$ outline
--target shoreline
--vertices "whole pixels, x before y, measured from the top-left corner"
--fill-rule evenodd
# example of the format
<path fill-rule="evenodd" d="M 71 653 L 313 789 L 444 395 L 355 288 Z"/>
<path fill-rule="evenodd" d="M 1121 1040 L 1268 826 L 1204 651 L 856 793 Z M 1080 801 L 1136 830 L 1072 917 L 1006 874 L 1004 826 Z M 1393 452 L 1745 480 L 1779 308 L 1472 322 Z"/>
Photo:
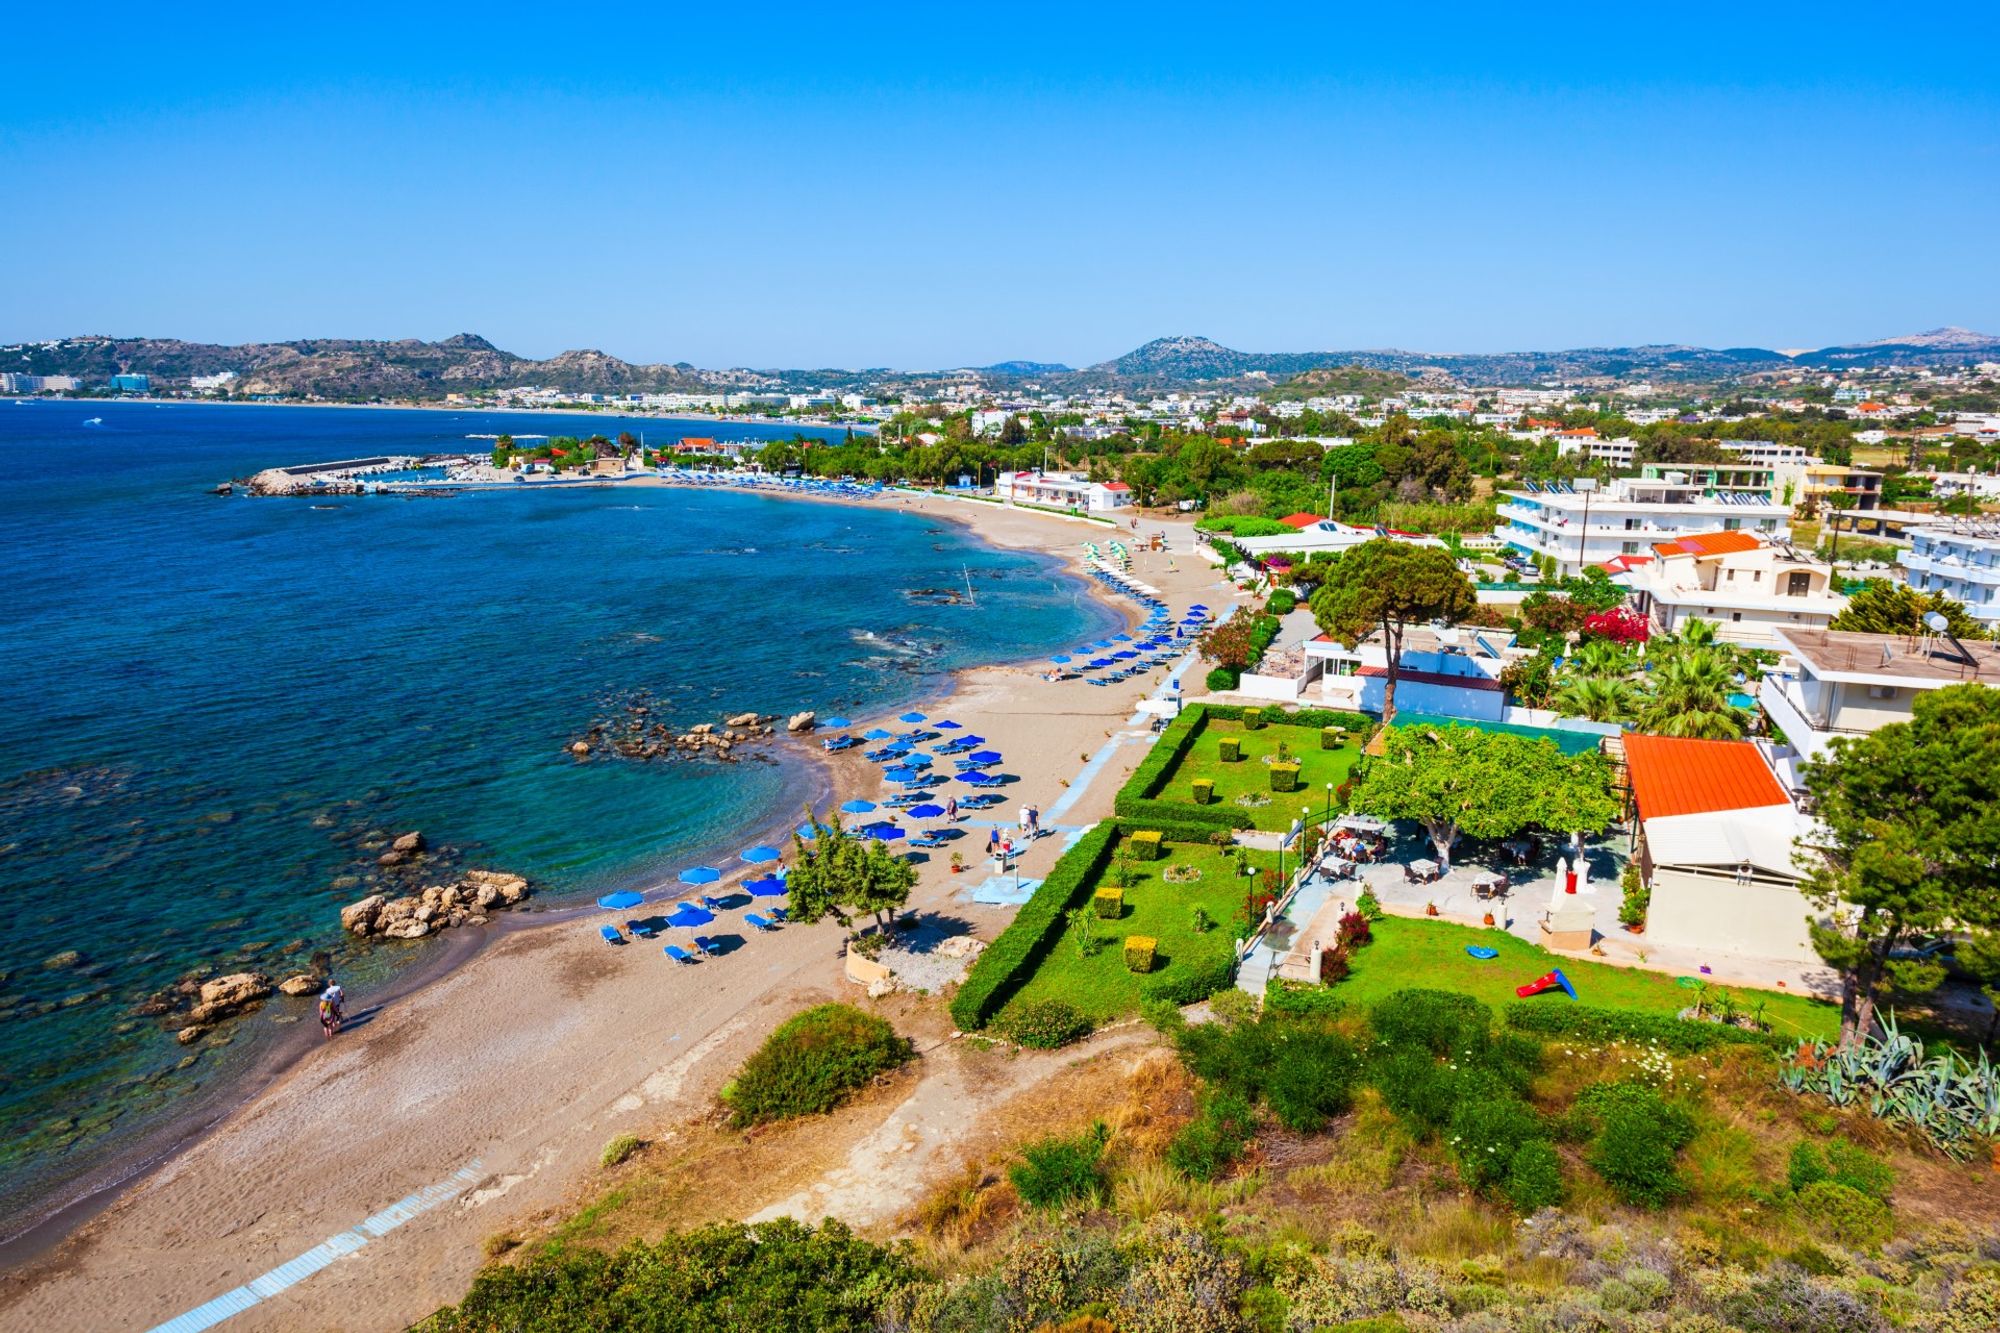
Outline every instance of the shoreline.
<path fill-rule="evenodd" d="M 292 1031 L 264 1038 L 254 1058 L 228 1076 L 227 1087 L 164 1119 L 53 1197 L 9 1220 L 27 1222 L 0 1238 L 0 1279 L 6 1279 L 54 1253 L 133 1190 L 200 1145 L 277 1088 L 324 1043 L 310 1036 L 310 1025 L 300 1021 Z M 529 910 L 496 914 L 490 926 L 439 932 L 440 941 L 376 990 L 356 997 L 355 1016 L 371 1018 L 416 999 L 474 966 L 513 936 L 561 927 L 601 911 L 589 900 L 543 907 L 538 896 Z M 880 776 L 853 756 L 825 754 L 815 743 L 825 733 L 817 728 L 797 738 L 776 737 L 777 762 L 787 771 L 785 804 L 802 796 L 817 811 L 828 806 L 832 796 L 853 785 L 857 794 L 879 795 Z M 981 505 L 973 513 L 925 511 L 924 517 L 946 521 L 988 546 L 1043 555 L 1121 630 L 1136 622 L 1132 612 L 1086 572 L 1079 552 L 1058 554 L 1044 543 L 1011 540 L 983 529 L 975 514 L 1009 507 Z M 856 715 L 852 731 L 894 720 L 896 710 L 938 708 L 963 690 L 971 677 L 987 671 L 1018 671 L 1035 656 L 986 661 L 930 673 L 914 697 L 879 715 Z M 797 816 L 774 810 L 767 820 L 730 842 L 740 846 L 760 841 L 787 847 Z M 730 867 L 711 893 L 755 872 L 736 863 L 733 848 L 688 848 L 690 861 Z M 875 500 L 736 486 L 739 492 L 786 500 L 829 502 L 859 509 L 876 508 Z M 636 872 L 630 883 L 617 884 L 648 895 L 649 904 L 701 892 L 667 879 L 650 881 Z M 904 513 L 916 502 L 953 502 L 957 497 L 890 489 L 879 500 Z M 631 479 L 690 489 L 670 479 L 649 474 Z M 620 485 L 620 478 L 579 479 L 575 484 Z M 1029 510 L 1037 519 L 1062 519 L 1065 515 Z"/>
<path fill-rule="evenodd" d="M 38 394 L 8 397 L 9 401 L 87 406 L 106 403 L 164 407 L 181 406 L 377 410 L 507 414 L 529 416 L 549 415 L 600 416 L 622 419 L 643 419 L 783 427 L 788 426 L 820 430 L 851 430 L 858 434 L 879 434 L 881 422 L 855 422 L 747 415 L 711 414 L 686 415 L 668 410 L 652 411 L 584 404 L 544 407 L 532 407 L 412 402 L 372 402 L 366 403 L 267 401 L 219 399 L 162 398 L 146 395 L 126 395 L 113 398 L 47 397 Z"/>

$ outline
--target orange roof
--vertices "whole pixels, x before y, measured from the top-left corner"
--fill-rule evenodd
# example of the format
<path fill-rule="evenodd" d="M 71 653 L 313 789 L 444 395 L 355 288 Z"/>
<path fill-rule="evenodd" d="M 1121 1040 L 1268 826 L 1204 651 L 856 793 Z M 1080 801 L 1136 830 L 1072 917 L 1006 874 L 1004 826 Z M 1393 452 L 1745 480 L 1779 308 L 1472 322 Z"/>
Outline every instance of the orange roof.
<path fill-rule="evenodd" d="M 1300 511 L 1284 517 L 1278 521 L 1294 528 L 1303 530 L 1316 524 L 1325 521 L 1325 516 L 1308 512 Z"/>
<path fill-rule="evenodd" d="M 1686 555 L 1717 555 L 1754 550 L 1762 544 L 1754 534 L 1738 531 L 1723 531 L 1714 533 L 1694 534 L 1671 541 L 1654 544 L 1654 551 L 1661 556 Z"/>
<path fill-rule="evenodd" d="M 1746 741 L 1685 739 L 1628 732 L 1623 741 L 1632 787 L 1642 819 L 1787 805 L 1788 799 L 1754 745 Z"/>

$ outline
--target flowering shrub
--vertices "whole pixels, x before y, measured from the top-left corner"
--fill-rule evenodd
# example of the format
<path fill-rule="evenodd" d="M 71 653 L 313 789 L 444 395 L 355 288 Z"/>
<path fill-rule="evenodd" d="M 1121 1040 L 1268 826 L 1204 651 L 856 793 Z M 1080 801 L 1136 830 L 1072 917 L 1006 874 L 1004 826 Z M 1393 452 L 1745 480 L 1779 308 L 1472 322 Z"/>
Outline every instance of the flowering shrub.
<path fill-rule="evenodd" d="M 1620 644 L 1643 643 L 1650 637 L 1650 625 L 1647 619 L 1628 608 L 1618 607 L 1592 614 L 1585 619 L 1582 628 L 1585 635 L 1609 640 Z"/>
<path fill-rule="evenodd" d="M 1358 910 L 1345 913 L 1339 920 L 1337 938 L 1340 946 L 1344 948 L 1364 945 L 1370 942 L 1372 937 L 1369 918 Z"/>

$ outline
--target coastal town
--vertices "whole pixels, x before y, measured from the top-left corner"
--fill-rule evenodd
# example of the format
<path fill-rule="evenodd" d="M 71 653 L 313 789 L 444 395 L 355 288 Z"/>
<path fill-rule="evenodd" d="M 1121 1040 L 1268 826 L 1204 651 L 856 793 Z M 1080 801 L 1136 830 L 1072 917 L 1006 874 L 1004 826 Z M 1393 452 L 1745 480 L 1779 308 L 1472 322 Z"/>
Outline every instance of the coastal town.
<path fill-rule="evenodd" d="M 1947 4 L 1907 12 L 1118 7 L 598 7 L 570 14 L 273 10 L 250 22 L 29 5 L 10 17 L 0 100 L 0 457 L 0 1332 L 141 1333 L 1988 1333 L 2000 1330 L 2000 263 L 1993 8 Z"/>

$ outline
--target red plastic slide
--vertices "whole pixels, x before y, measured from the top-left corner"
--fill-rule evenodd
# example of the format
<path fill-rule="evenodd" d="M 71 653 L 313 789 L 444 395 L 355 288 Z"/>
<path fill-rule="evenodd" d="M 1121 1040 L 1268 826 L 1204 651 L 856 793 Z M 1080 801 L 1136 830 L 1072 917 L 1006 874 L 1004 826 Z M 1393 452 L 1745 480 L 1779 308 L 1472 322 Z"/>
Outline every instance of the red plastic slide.
<path fill-rule="evenodd" d="M 1555 969 L 1533 982 L 1517 987 L 1516 992 L 1518 997 L 1525 998 L 1560 988 L 1573 1002 L 1579 998 L 1565 974 L 1559 969 Z"/>

